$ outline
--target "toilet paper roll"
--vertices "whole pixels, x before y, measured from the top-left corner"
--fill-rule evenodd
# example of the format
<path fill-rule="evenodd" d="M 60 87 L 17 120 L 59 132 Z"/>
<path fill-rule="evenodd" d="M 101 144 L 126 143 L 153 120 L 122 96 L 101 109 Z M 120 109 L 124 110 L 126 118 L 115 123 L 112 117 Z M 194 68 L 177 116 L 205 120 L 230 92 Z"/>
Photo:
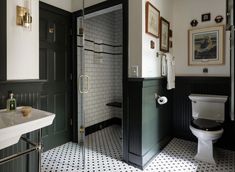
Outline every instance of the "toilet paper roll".
<path fill-rule="evenodd" d="M 167 103 L 168 101 L 167 97 L 163 96 L 164 97 L 159 97 L 157 100 L 158 104 L 162 105 Z"/>

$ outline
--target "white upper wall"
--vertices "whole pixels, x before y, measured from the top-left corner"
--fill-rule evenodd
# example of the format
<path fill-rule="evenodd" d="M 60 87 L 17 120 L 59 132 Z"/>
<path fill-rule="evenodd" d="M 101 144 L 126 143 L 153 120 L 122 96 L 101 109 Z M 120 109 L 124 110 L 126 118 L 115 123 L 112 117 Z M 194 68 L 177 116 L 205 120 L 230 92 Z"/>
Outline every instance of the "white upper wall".
<path fill-rule="evenodd" d="M 213 19 L 218 15 L 222 15 L 224 18 L 223 24 L 225 24 L 226 12 L 226 0 L 174 0 L 173 11 L 173 54 L 176 59 L 176 75 L 186 75 L 209 76 L 230 76 L 230 70 L 229 39 L 229 34 L 227 34 L 225 44 L 225 51 L 226 49 L 225 58 L 225 65 L 209 66 L 188 66 L 188 30 L 192 28 L 190 24 L 191 20 L 197 19 L 199 23 L 195 28 L 199 28 L 217 25 Z M 201 22 L 201 15 L 208 12 L 211 13 L 211 22 Z M 209 72 L 208 74 L 203 74 L 202 69 L 207 67 Z"/>
<path fill-rule="evenodd" d="M 161 75 L 161 65 L 160 58 L 156 58 L 156 54 L 159 50 L 160 49 L 159 38 L 156 38 L 150 35 L 145 32 L 145 12 L 146 14 L 145 5 L 147 1 L 143 0 L 142 1 L 142 72 L 141 77 L 160 77 Z M 171 28 L 172 21 L 172 17 L 173 5 L 172 0 L 149 0 L 160 12 L 161 17 L 162 17 L 169 21 L 170 22 L 170 26 Z M 155 49 L 151 49 L 150 46 L 150 42 L 152 39 L 155 43 Z"/>
<path fill-rule="evenodd" d="M 39 15 L 39 0 L 32 0 L 32 19 L 33 17 L 32 29 L 31 31 L 20 26 L 16 25 L 16 5 L 24 6 L 23 1 L 21 0 L 8 0 L 7 3 L 7 80 L 14 80 L 35 79 L 39 79 L 39 19 L 38 21 Z"/>
<path fill-rule="evenodd" d="M 223 15 L 225 19 L 226 9 L 226 0 L 149 0 L 160 11 L 161 15 L 169 21 L 172 29 L 173 29 L 173 50 L 170 50 L 176 58 L 176 75 L 194 75 L 205 76 L 202 72 L 203 67 L 196 67 L 188 66 L 188 31 L 191 27 L 189 22 L 193 19 L 198 19 L 199 23 L 198 27 L 215 26 L 214 17 L 218 15 Z M 38 27 L 39 23 L 38 0 L 32 0 L 33 23 L 32 32 L 15 25 L 15 11 L 16 5 L 21 5 L 22 1 L 20 0 L 7 1 L 7 79 L 11 80 L 18 79 L 39 79 L 39 32 Z M 159 51 L 159 39 L 145 33 L 145 6 L 146 0 L 130 0 L 129 3 L 129 75 L 131 78 L 131 74 L 130 70 L 132 66 L 138 66 L 139 72 L 138 77 L 155 77 L 160 76 L 160 64 L 156 57 L 156 52 Z M 82 0 L 40 0 L 44 2 L 68 11 L 76 11 L 82 8 Z M 217 66 L 208 66 L 209 72 L 206 76 L 211 75 L 216 76 L 229 76 L 230 66 L 228 37 L 227 35 L 226 46 L 226 54 L 225 65 Z M 201 14 L 211 12 L 211 22 L 200 23 Z M 104 1 L 106 0 L 85 0 L 85 6 L 87 7 Z M 150 41 L 152 40 L 156 43 L 156 49 L 150 49 Z M 27 64 L 27 69 L 24 65 Z"/>
<path fill-rule="evenodd" d="M 43 2 L 51 5 L 62 9 L 68 11 L 72 12 L 72 0 L 39 0 Z M 83 1 L 81 0 L 75 0 L 78 1 Z"/>
<path fill-rule="evenodd" d="M 159 38 L 152 37 L 152 36 L 145 33 L 145 5 L 147 0 L 129 0 L 129 76 L 132 77 L 131 71 L 131 67 L 138 66 L 138 77 L 156 77 L 160 76 L 160 61 L 156 57 L 156 52 L 159 51 Z M 167 19 L 171 24 L 172 18 L 172 13 L 173 9 L 172 0 L 150 0 L 151 3 L 161 12 L 161 16 Z M 71 11 L 76 11 L 82 9 L 82 0 L 70 0 L 65 4 L 59 2 L 62 0 L 40 0 L 46 3 L 65 9 L 65 7 L 71 5 Z M 88 7 L 106 1 L 104 0 L 85 0 L 85 7 Z M 156 49 L 150 49 L 150 41 L 152 40 L 156 43 Z"/>
<path fill-rule="evenodd" d="M 129 56 L 128 54 L 129 58 L 129 76 L 132 77 L 131 67 L 137 66 L 138 68 L 138 77 L 141 77 L 142 73 L 142 24 L 143 26 L 142 16 L 143 10 L 142 5 L 142 0 L 136 0 L 134 1 L 129 1 Z"/>
<path fill-rule="evenodd" d="M 129 1 L 129 77 L 136 77 L 136 75 L 133 75 L 133 67 L 138 66 L 138 77 L 144 77 L 142 78 L 151 77 L 160 77 L 161 73 L 160 58 L 156 58 L 156 54 L 159 50 L 159 38 L 156 38 L 146 33 L 146 28 L 145 30 L 146 22 L 145 20 L 146 16 L 146 4 L 147 0 L 137 0 L 133 1 Z M 170 25 L 172 21 L 172 17 L 173 5 L 172 0 L 149 0 L 151 4 L 155 6 L 160 12 L 160 15 L 170 22 Z M 155 42 L 155 48 L 153 49 L 150 48 L 150 44 L 151 40 Z"/>

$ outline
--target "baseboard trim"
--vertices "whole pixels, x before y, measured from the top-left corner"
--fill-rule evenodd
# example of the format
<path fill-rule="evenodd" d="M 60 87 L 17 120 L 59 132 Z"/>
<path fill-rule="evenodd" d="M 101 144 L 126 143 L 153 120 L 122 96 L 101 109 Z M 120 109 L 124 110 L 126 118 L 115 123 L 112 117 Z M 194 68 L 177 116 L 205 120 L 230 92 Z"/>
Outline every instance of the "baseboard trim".
<path fill-rule="evenodd" d="M 172 137 L 170 136 L 168 136 L 163 139 L 157 144 L 152 147 L 145 155 L 139 156 L 141 155 L 136 155 L 129 152 L 129 164 L 134 166 L 142 170 L 144 170 L 148 165 L 148 164 L 152 162 L 152 161 L 161 151 L 172 139 Z"/>
<path fill-rule="evenodd" d="M 109 120 L 103 121 L 101 122 L 85 128 L 85 135 L 88 135 L 100 130 L 110 126 L 113 125 L 120 125 L 121 127 L 122 123 L 122 120 L 120 118 L 114 117 L 116 118 L 107 119 Z"/>

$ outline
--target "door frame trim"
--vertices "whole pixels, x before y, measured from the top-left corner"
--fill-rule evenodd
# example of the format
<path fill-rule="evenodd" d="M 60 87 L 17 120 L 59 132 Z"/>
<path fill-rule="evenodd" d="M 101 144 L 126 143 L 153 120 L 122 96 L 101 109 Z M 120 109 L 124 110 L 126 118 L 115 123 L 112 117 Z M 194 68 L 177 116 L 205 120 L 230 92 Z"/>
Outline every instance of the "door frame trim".
<path fill-rule="evenodd" d="M 0 28 L 0 81 L 6 81 L 7 77 L 7 26 L 7 17 L 6 19 L 7 13 L 7 1 L 5 0 L 1 0 L 0 3 L 0 19 L 1 23 Z"/>
<path fill-rule="evenodd" d="M 129 36 L 129 6 L 128 4 L 129 0 L 119 0 L 111 1 L 113 0 L 108 0 L 106 1 L 98 4 L 85 8 L 85 14 L 87 14 L 102 10 L 113 6 L 121 4 L 122 5 L 123 17 L 123 124 L 122 122 L 123 128 L 123 160 L 127 162 L 128 162 L 128 148 L 129 139 L 128 118 L 128 60 L 129 54 L 128 56 L 129 50 L 128 52 Z M 77 17 L 81 16 L 82 14 L 82 10 L 78 10 L 72 14 L 72 21 L 73 37 L 73 41 L 72 45 L 73 49 L 72 55 L 73 54 L 72 58 L 73 66 L 73 141 L 77 143 L 78 133 L 78 126 L 77 128 L 78 121 L 77 112 L 78 114 L 77 95 L 78 95 L 77 88 L 77 37 L 76 39 L 77 31 Z"/>

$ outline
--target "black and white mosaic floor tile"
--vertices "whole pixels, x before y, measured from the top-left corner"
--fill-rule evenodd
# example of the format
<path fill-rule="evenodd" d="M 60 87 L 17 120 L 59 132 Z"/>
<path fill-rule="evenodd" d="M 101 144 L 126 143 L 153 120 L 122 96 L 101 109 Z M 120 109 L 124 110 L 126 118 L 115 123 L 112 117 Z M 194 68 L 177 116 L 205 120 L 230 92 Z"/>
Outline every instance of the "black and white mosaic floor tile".
<path fill-rule="evenodd" d="M 42 158 L 42 172 L 112 172 L 141 172 L 141 170 L 128 165 L 121 161 L 122 157 L 121 140 L 121 128 L 118 126 L 112 126 L 99 131 L 90 135 L 86 136 L 86 156 L 85 160 L 86 164 L 84 169 L 82 169 L 81 156 L 81 149 L 79 145 L 71 142 L 43 153 Z M 235 152 L 219 149 L 217 150 L 218 154 L 218 165 L 213 165 L 194 160 L 194 156 L 198 147 L 196 143 L 174 138 L 158 155 L 148 166 L 143 172 L 235 172 Z"/>

